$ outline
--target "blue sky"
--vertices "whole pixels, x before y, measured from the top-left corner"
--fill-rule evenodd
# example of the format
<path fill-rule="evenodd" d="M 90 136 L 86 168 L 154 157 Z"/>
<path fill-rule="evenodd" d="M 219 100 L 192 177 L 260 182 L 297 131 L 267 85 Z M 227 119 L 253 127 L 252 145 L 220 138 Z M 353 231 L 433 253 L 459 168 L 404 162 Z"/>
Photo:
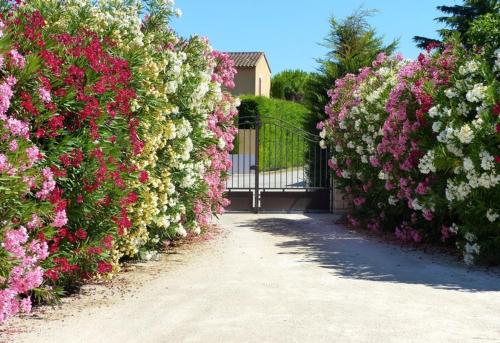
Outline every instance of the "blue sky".
<path fill-rule="evenodd" d="M 379 10 L 380 11 L 368 20 L 388 42 L 395 38 L 400 38 L 399 50 L 405 57 L 414 58 L 419 54 L 412 40 L 413 35 L 436 37 L 435 30 L 443 26 L 432 19 L 441 14 L 434 8 L 439 5 L 450 5 L 463 3 L 459 0 L 286 0 L 177 0 L 175 5 L 183 11 L 182 17 L 173 21 L 172 26 L 181 35 L 185 37 L 196 34 L 208 37 L 215 49 L 225 51 L 265 51 L 274 74 L 285 69 L 301 69 L 312 72 L 317 66 L 315 59 L 325 55 L 326 49 L 320 45 L 328 30 L 328 19 L 331 14 L 341 19 L 360 7 Z"/>

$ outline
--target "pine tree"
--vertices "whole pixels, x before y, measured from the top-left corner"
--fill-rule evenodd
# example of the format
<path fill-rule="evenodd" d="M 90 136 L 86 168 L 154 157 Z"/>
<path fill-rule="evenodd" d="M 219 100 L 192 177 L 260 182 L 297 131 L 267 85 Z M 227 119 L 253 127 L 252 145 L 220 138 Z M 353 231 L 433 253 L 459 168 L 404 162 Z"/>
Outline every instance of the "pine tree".
<path fill-rule="evenodd" d="M 306 124 L 305 130 L 317 133 L 316 124 L 325 118 L 325 106 L 329 100 L 326 92 L 333 87 L 336 79 L 341 78 L 349 73 L 357 73 L 361 67 L 369 66 L 380 52 L 390 54 L 394 52 L 399 43 L 395 40 L 385 46 L 383 37 L 377 35 L 376 30 L 367 22 L 367 18 L 375 14 L 375 10 L 358 9 L 351 15 L 340 21 L 334 17 L 330 17 L 330 30 L 323 44 L 328 50 L 326 57 L 318 60 L 319 66 L 317 72 L 311 74 L 306 85 L 305 104 L 311 112 L 310 118 Z M 321 157 L 317 156 L 312 161 L 316 161 Z M 322 161 L 320 165 L 325 165 L 326 161 Z M 310 166 L 309 170 L 313 170 L 314 166 Z M 310 147 L 313 152 L 314 147 Z"/>
<path fill-rule="evenodd" d="M 467 39 L 467 34 L 473 22 L 480 17 L 489 14 L 499 15 L 498 14 L 500 10 L 499 0 L 464 0 L 463 5 L 445 6 L 439 6 L 436 8 L 445 15 L 435 18 L 435 20 L 441 23 L 445 24 L 445 28 L 438 30 L 441 40 L 418 36 L 413 38 L 419 48 L 424 48 L 430 43 L 438 43 L 454 34 L 458 34 L 466 47 L 472 46 L 471 42 Z"/>

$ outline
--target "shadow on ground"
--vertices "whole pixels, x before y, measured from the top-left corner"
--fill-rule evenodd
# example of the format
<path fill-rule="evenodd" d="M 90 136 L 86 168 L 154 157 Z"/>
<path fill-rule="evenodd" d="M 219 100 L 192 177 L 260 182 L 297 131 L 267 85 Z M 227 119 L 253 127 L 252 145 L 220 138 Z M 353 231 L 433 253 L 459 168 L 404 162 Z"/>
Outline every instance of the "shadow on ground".
<path fill-rule="evenodd" d="M 367 237 L 335 224 L 332 215 L 307 215 L 303 220 L 281 218 L 277 216 L 273 218 L 261 217 L 243 223 L 239 226 L 287 238 L 285 241 L 277 244 L 283 250 L 282 254 L 290 254 L 300 256 L 300 261 L 306 263 L 311 262 L 318 263 L 321 267 L 330 269 L 337 276 L 354 279 L 412 284 L 421 284 L 441 289 L 474 292 L 500 291 L 500 275 L 496 272 L 491 272 L 477 268 L 471 269 L 447 256 L 439 254 L 429 254 L 419 251 L 410 251 L 393 244 L 378 242 L 374 237 Z"/>

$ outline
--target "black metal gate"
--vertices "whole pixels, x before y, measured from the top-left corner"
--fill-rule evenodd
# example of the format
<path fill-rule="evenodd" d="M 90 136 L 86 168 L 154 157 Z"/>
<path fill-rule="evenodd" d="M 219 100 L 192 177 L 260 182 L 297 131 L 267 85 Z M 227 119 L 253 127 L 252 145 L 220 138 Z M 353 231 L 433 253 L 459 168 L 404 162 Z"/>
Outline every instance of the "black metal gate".
<path fill-rule="evenodd" d="M 228 211 L 270 211 L 289 212 L 293 211 L 314 212 L 327 212 L 332 210 L 332 194 L 327 164 L 328 154 L 327 149 L 321 149 L 319 145 L 321 138 L 302 129 L 294 126 L 280 119 L 262 116 L 263 117 L 240 117 L 238 124 L 239 131 L 231 157 L 233 163 L 227 183 L 228 197 L 231 201 Z"/>

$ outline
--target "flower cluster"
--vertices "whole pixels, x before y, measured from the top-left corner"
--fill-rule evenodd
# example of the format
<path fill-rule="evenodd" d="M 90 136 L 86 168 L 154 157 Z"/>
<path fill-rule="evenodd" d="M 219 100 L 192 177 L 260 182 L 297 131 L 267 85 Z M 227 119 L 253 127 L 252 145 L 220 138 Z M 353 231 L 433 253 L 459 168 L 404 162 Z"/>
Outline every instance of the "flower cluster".
<path fill-rule="evenodd" d="M 8 196 L 0 198 L 0 237 L 6 254 L 0 254 L 0 269 L 10 271 L 0 281 L 0 312 L 3 320 L 19 311 L 29 311 L 31 297 L 50 299 L 61 290 L 93 277 L 107 277 L 118 270 L 121 257 L 151 258 L 171 240 L 199 232 L 208 225 L 213 214 L 221 213 L 228 202 L 224 198 L 224 181 L 231 162 L 228 157 L 236 133 L 233 118 L 236 114 L 236 102 L 224 89 L 233 85 L 234 65 L 227 55 L 212 50 L 207 40 L 197 37 L 182 41 L 168 26 L 169 17 L 176 14 L 172 1 L 134 1 L 49 0 L 43 1 L 24 1 L 6 8 L 0 30 L 11 46 L 1 47 L 6 53 L 0 57 L 0 188 L 9 190 Z"/>
<path fill-rule="evenodd" d="M 499 113 L 498 72 L 494 67 L 498 56 L 488 56 L 485 52 L 472 54 L 453 44 L 449 44 L 436 51 L 430 49 L 414 61 L 403 61 L 400 56 L 390 57 L 380 54 L 372 67 L 363 69 L 356 75 L 349 75 L 336 81 L 335 88 L 328 93 L 332 100 L 326 108 L 328 119 L 318 124 L 322 136 L 335 150 L 329 164 L 336 176 L 336 184 L 353 199 L 354 210 L 351 223 L 377 230 L 381 228 L 392 230 L 400 240 L 416 242 L 437 240 L 448 241 L 452 238 L 463 249 L 465 262 L 470 263 L 477 257 L 488 263 L 500 261 L 498 241 L 499 183 Z"/>

